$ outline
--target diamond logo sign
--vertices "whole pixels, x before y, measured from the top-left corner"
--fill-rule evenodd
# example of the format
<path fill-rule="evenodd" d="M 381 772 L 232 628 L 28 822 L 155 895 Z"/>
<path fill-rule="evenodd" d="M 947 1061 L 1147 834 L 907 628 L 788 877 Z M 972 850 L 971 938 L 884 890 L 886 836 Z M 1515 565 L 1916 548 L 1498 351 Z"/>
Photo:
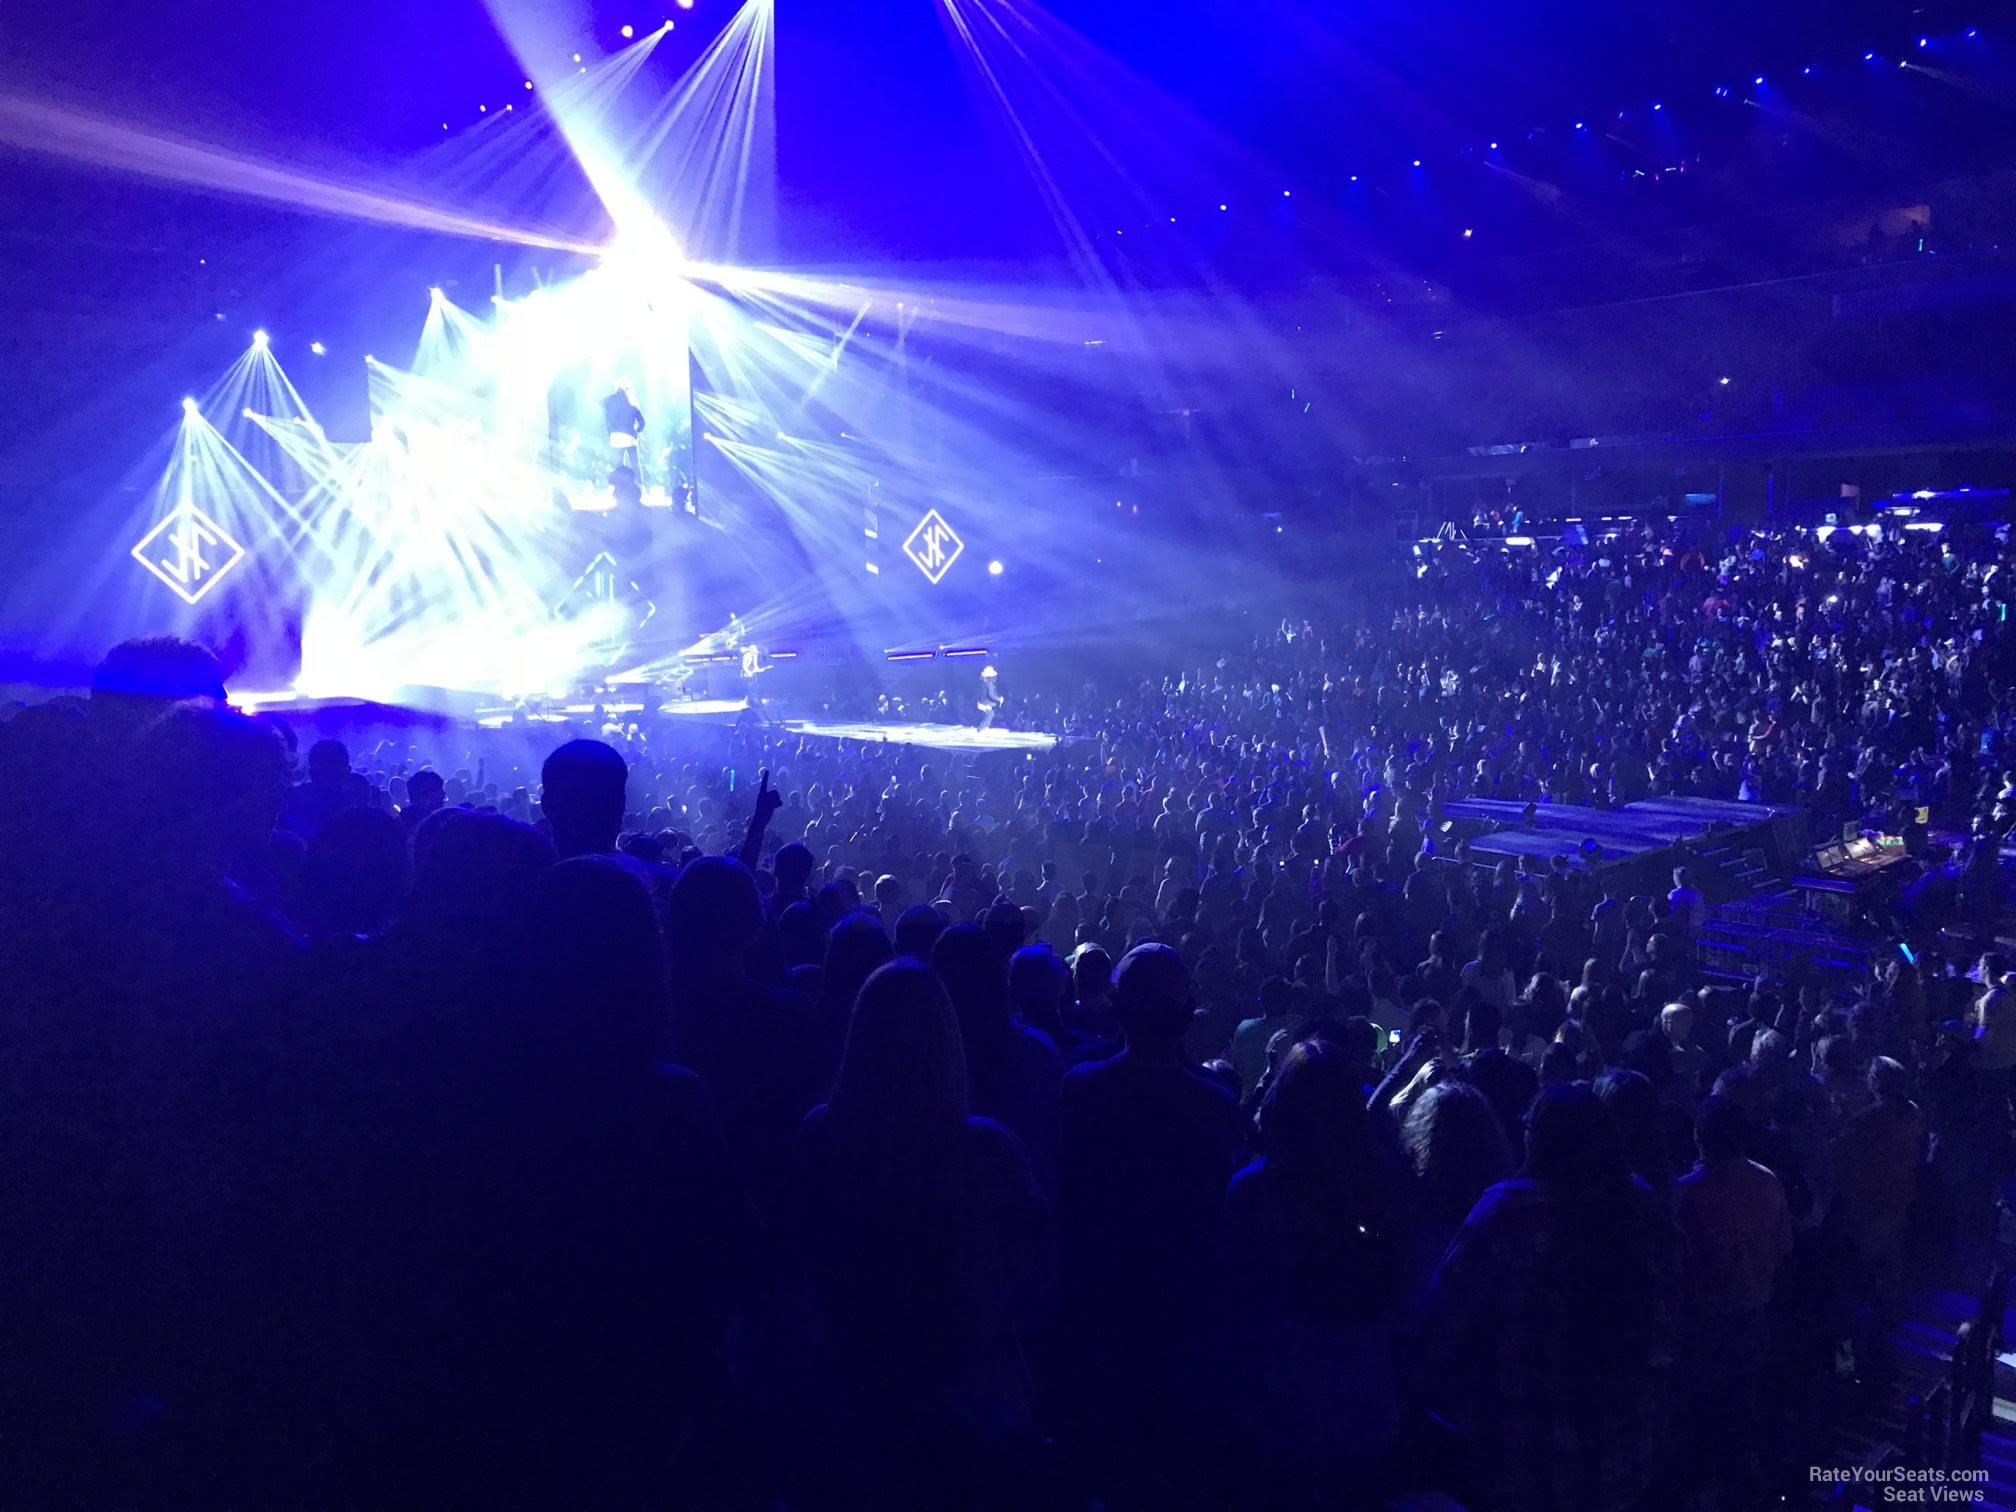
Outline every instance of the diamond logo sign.
<path fill-rule="evenodd" d="M 939 583 L 963 551 L 963 542 L 936 510 L 932 508 L 904 543 L 903 551 L 933 585 Z"/>
<path fill-rule="evenodd" d="M 193 605 L 245 557 L 245 551 L 219 525 L 191 503 L 184 502 L 168 515 L 133 548 L 131 555 L 184 601 Z"/>

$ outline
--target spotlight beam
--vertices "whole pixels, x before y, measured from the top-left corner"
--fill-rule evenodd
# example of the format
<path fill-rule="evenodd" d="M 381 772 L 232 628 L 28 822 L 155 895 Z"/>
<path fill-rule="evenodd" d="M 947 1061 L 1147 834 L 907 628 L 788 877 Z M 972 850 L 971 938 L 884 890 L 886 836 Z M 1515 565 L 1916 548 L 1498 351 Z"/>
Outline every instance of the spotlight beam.
<path fill-rule="evenodd" d="M 593 253 L 595 246 L 570 237 L 459 214 L 428 203 L 336 181 L 193 140 L 121 125 L 91 114 L 10 95 L 0 96 L 0 143 L 31 152 L 219 193 L 273 202 L 301 210 L 464 237 L 567 252 Z"/>

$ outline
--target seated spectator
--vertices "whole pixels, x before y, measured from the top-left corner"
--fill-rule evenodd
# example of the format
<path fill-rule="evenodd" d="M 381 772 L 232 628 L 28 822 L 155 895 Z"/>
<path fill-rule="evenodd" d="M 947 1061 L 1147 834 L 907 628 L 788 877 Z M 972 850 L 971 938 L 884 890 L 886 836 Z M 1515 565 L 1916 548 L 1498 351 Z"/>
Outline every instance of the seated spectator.
<path fill-rule="evenodd" d="M 1697 938 L 1707 920 L 1707 905 L 1694 880 L 1694 868 L 1682 864 L 1673 871 L 1673 886 L 1668 895 L 1669 915 L 1689 939 Z"/>
<path fill-rule="evenodd" d="M 399 818 L 410 845 L 412 837 L 420 823 L 445 805 L 446 799 L 443 780 L 438 773 L 430 769 L 421 769 L 406 779 L 407 802 L 399 808 Z"/>
<path fill-rule="evenodd" d="M 109 745 L 128 741 L 174 705 L 187 700 L 225 701 L 226 695 L 224 671 L 216 656 L 204 647 L 175 637 L 163 636 L 129 640 L 114 647 L 93 672 L 88 709 L 91 729 Z"/>
<path fill-rule="evenodd" d="M 831 1057 L 836 1065 L 854 1002 L 869 975 L 893 958 L 893 948 L 876 915 L 856 912 L 842 918 L 827 935 L 819 978 L 819 1018 Z"/>
<path fill-rule="evenodd" d="M 1866 1081 L 1875 1103 L 1850 1119 L 1837 1138 L 1832 1163 L 1835 1179 L 1828 1224 L 1853 1243 L 1874 1297 L 1887 1319 L 1897 1308 L 1906 1221 L 1916 1194 L 1920 1168 L 1924 1157 L 1925 1119 L 1909 1095 L 1909 1074 L 1896 1059 L 1880 1055 L 1871 1061 Z"/>
<path fill-rule="evenodd" d="M 1011 1012 L 1016 1020 L 1042 1033 L 1056 1046 L 1063 1035 L 1065 1009 L 1072 996 L 1071 972 L 1047 945 L 1024 946 L 1010 958 L 1008 988 Z"/>
<path fill-rule="evenodd" d="M 1779 1268 L 1793 1248 L 1793 1232 L 1782 1185 L 1773 1173 L 1750 1159 L 1750 1121 L 1739 1104 L 1713 1095 L 1703 1105 L 1696 1125 L 1701 1160 L 1676 1182 L 1680 1226 L 1687 1243 L 1688 1278 L 1693 1296 L 1696 1408 L 1702 1451 L 1713 1469 L 1737 1476 L 1756 1447 L 1753 1431 L 1757 1395 L 1769 1349 L 1769 1309 Z"/>
<path fill-rule="evenodd" d="M 1112 959 L 1105 949 L 1097 945 L 1084 945 L 1073 951 L 1070 962 L 1075 1003 L 1069 1011 L 1067 1031 L 1071 1044 L 1069 1058 L 1074 1064 L 1085 1059 L 1107 1059 L 1122 1047 L 1122 1028 L 1112 1009 Z"/>
<path fill-rule="evenodd" d="M 1516 989 L 1514 971 L 1505 937 L 1500 930 L 1493 928 L 1484 931 L 1479 940 L 1479 955 L 1463 966 L 1460 975 L 1461 986 L 1474 989 L 1502 1017 L 1513 1005 Z"/>
<path fill-rule="evenodd" d="M 781 1189 L 797 1124 L 826 1083 L 830 1061 L 813 1003 L 800 994 L 757 981 L 749 973 L 745 958 L 764 927 L 762 899 L 749 872 L 734 860 L 708 857 L 691 862 L 680 874 L 669 894 L 667 950 L 673 985 L 665 1043 L 671 1058 L 697 1072 L 714 1094 L 731 1146 L 742 1156 L 758 1201 L 773 1201 Z"/>
<path fill-rule="evenodd" d="M 982 925 L 960 924 L 948 929 L 934 944 L 931 963 L 951 998 L 960 1022 L 974 1108 L 997 1120 L 1017 1136 L 1043 1190 L 1052 1190 L 1056 1156 L 1058 1095 L 1064 1072 L 1061 1058 L 1045 1034 L 1014 1018 L 1008 991 L 1009 962 L 1006 933 Z"/>
<path fill-rule="evenodd" d="M 1400 1320 L 1407 1241 L 1391 1165 L 1373 1138 L 1358 1070 L 1338 1045 L 1308 1040 L 1289 1051 L 1262 1104 L 1258 1124 L 1263 1155 L 1232 1178 L 1220 1219 L 1221 1273 L 1240 1280 L 1228 1293 L 1222 1346 L 1228 1375 L 1222 1388 L 1236 1438 L 1263 1476 L 1282 1478 L 1283 1492 L 1322 1476 L 1363 1491 L 1398 1438 L 1401 1423 Z"/>
<path fill-rule="evenodd" d="M 1488 1190 L 1458 1234 L 1431 1287 L 1426 1313 L 1426 1358 L 1440 1409 L 1467 1432 L 1476 1503 L 1504 1512 L 1582 1507 L 1626 1507 L 1645 1494 L 1658 1467 L 1680 1344 L 1677 1246 L 1645 1194 L 1634 1182 L 1613 1125 L 1592 1090 L 1574 1085 L 1548 1088 L 1533 1107 L 1524 1175 Z"/>
<path fill-rule="evenodd" d="M 1485 1190 L 1512 1175 L 1512 1149 L 1496 1112 L 1480 1092 L 1464 1081 L 1449 1079 L 1426 1088 L 1407 1108 L 1401 1142 L 1414 1178 L 1415 1270 L 1417 1291 L 1425 1288 L 1426 1281 Z"/>
<path fill-rule="evenodd" d="M 876 910 L 886 936 L 893 937 L 899 920 L 904 910 L 905 887 L 901 879 L 892 874 L 885 874 L 877 878 L 873 888 Z"/>
<path fill-rule="evenodd" d="M 1695 1009 L 1687 1003 L 1668 1003 L 1660 1011 L 1660 1030 L 1670 1046 L 1675 1095 L 1690 1105 L 1697 1094 L 1702 1074 L 1707 1065 L 1707 1053 L 1694 1039 Z"/>
<path fill-rule="evenodd" d="M 399 820 L 376 809 L 340 809 L 321 825 L 308 843 L 302 877 L 306 911 L 304 922 L 314 934 L 375 934 L 390 924 L 410 885 L 411 866 L 408 833 Z"/>
<path fill-rule="evenodd" d="M 904 910 L 899 917 L 894 934 L 894 947 L 896 955 L 928 960 L 936 940 L 946 927 L 945 917 L 931 904 L 915 904 Z"/>
<path fill-rule="evenodd" d="M 1268 1046 L 1277 1034 L 1286 1031 L 1292 1038 L 1304 1023 L 1304 1016 L 1295 1012 L 1295 993 L 1291 983 L 1281 977 L 1269 977 L 1260 984 L 1258 1016 L 1245 1020 L 1238 1025 L 1232 1044 L 1232 1063 L 1239 1076 L 1244 1093 L 1251 1093 L 1259 1084 L 1267 1068 Z"/>
<path fill-rule="evenodd" d="M 1194 1004 L 1188 972 L 1175 950 L 1152 943 L 1134 948 L 1115 970 L 1114 1008 L 1125 1036 L 1125 1048 L 1111 1059 L 1076 1066 L 1064 1077 L 1059 1151 L 1059 1197 L 1076 1414 L 1119 1485 L 1155 1485 L 1180 1472 L 1189 1388 L 1201 1364 L 1195 1338 L 1169 1326 L 1198 1295 L 1221 1195 L 1243 1143 L 1236 1100 L 1179 1058 Z"/>
<path fill-rule="evenodd" d="M 817 863 L 810 848 L 795 840 L 781 847 L 772 861 L 771 869 L 776 881 L 776 887 L 770 899 L 770 912 L 774 918 L 796 902 L 810 902 L 810 881 Z"/>
<path fill-rule="evenodd" d="M 905 959 L 879 967 L 861 988 L 831 1096 L 804 1119 L 799 1190 L 806 1244 L 836 1376 L 820 1399 L 827 1411 L 841 1414 L 820 1444 L 839 1467 L 839 1494 L 905 1505 L 942 1504 L 975 1496 L 976 1453 L 1030 1428 L 1035 1405 L 1020 1340 L 1043 1214 L 1041 1200 L 1015 1138 L 995 1122 L 971 1114 L 960 1026 L 936 975 L 920 963 Z"/>
<path fill-rule="evenodd" d="M 287 799 L 286 814 L 289 822 L 303 833 L 311 836 L 338 811 L 355 805 L 358 797 L 353 783 L 349 752 L 340 741 L 325 739 L 316 742 L 309 750 L 307 781 L 295 787 Z"/>

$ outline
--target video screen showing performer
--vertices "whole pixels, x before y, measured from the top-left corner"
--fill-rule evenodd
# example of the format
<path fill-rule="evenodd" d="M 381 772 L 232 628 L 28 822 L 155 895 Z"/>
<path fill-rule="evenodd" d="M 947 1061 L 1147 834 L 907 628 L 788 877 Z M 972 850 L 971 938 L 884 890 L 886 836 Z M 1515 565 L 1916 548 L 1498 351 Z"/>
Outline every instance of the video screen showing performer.
<path fill-rule="evenodd" d="M 620 378 L 613 392 L 603 400 L 604 422 L 612 455 L 612 466 L 634 465 L 641 438 L 646 428 L 645 417 L 635 402 L 629 384 Z"/>
<path fill-rule="evenodd" d="M 620 321 L 612 311 L 582 334 L 580 355 L 559 370 L 548 389 L 549 455 L 561 490 L 575 510 L 593 512 L 636 506 L 669 510 L 694 508 L 690 356 L 684 317 L 664 300 L 629 308 Z"/>

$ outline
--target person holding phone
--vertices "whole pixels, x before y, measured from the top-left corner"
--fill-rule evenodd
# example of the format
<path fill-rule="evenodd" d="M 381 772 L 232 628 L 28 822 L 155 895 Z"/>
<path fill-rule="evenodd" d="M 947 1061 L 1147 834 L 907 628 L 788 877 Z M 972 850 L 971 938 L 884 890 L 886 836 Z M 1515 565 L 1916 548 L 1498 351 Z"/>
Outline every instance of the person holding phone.
<path fill-rule="evenodd" d="M 1260 1084 L 1268 1068 L 1269 1045 L 1279 1033 L 1287 1032 L 1291 1039 L 1299 1032 L 1306 1016 L 1296 1011 L 1293 984 L 1284 977 L 1272 976 L 1262 981 L 1258 997 L 1259 1015 L 1240 1022 L 1233 1034 L 1232 1063 L 1240 1078 L 1243 1095 L 1250 1095 Z"/>

